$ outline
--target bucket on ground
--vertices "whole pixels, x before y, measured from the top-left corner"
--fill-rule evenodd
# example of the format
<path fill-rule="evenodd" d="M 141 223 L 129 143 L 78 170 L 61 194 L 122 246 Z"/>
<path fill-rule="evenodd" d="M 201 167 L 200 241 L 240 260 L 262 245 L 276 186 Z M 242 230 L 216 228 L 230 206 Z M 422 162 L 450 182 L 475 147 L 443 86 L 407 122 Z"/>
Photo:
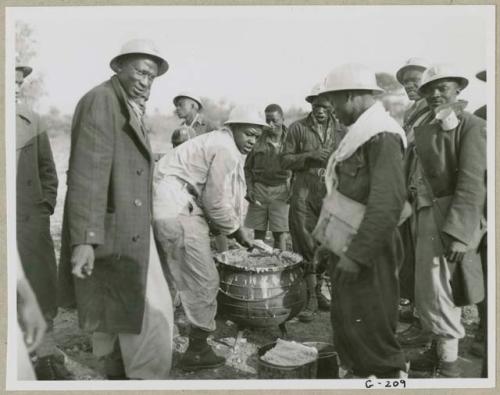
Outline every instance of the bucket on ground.
<path fill-rule="evenodd" d="M 275 347 L 276 342 L 262 346 L 258 350 L 258 362 L 257 366 L 258 376 L 259 379 L 312 379 L 316 378 L 317 372 L 317 359 L 311 362 L 302 365 L 292 366 L 280 366 L 261 360 L 261 357 L 268 351 Z"/>
<path fill-rule="evenodd" d="M 302 344 L 310 347 L 314 347 L 318 350 L 317 373 L 316 378 L 321 379 L 334 379 L 339 378 L 339 370 L 338 355 L 333 344 L 328 343 L 324 342 L 303 342 Z"/>

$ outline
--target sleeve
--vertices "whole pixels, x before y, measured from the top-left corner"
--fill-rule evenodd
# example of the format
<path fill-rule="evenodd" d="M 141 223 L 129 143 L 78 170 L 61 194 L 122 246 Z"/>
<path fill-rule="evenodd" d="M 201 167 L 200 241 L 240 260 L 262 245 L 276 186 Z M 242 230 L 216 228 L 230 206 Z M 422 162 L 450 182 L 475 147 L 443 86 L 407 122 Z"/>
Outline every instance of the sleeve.
<path fill-rule="evenodd" d="M 473 125 L 465 130 L 461 140 L 458 155 L 458 159 L 457 180 L 454 195 L 446 217 L 442 231 L 465 244 L 469 244 L 478 228 L 484 211 L 484 206 L 486 198 L 486 185 L 485 181 L 486 165 L 486 126 L 484 121 L 477 119 L 477 123 Z"/>
<path fill-rule="evenodd" d="M 42 127 L 37 135 L 38 143 L 38 162 L 39 172 L 43 196 L 45 201 L 51 206 L 51 213 L 53 213 L 56 205 L 58 184 L 58 177 L 49 139 L 46 132 Z M 40 121 L 38 121 L 39 129 L 40 127 Z"/>
<path fill-rule="evenodd" d="M 211 160 L 208 171 L 206 184 L 203 194 L 203 207 L 211 222 L 220 230 L 222 234 L 227 235 L 235 232 L 241 226 L 236 210 L 232 201 L 233 196 L 232 189 L 233 176 L 235 171 L 235 167 L 239 165 L 230 150 L 224 147 L 217 147 L 211 156 Z"/>
<path fill-rule="evenodd" d="M 244 167 L 245 178 L 247 190 L 247 193 L 252 191 L 253 189 L 253 169 L 255 156 L 254 151 L 251 151 L 247 156 Z"/>
<path fill-rule="evenodd" d="M 370 179 L 370 189 L 364 218 L 356 235 L 353 239 L 346 252 L 348 257 L 363 265 L 370 266 L 376 257 L 381 254 L 382 248 L 396 228 L 406 199 L 406 191 L 403 172 L 403 157 L 400 138 L 392 133 L 383 133 L 371 139 L 367 148 Z"/>
<path fill-rule="evenodd" d="M 309 154 L 308 152 L 297 153 L 300 149 L 299 141 L 301 133 L 301 127 L 299 123 L 295 121 L 290 127 L 284 142 L 280 158 L 281 163 L 281 167 L 286 170 L 303 170 L 307 168 L 306 164 Z"/>
<path fill-rule="evenodd" d="M 114 111 L 111 98 L 100 92 L 96 92 L 80 102 L 75 113 L 72 129 L 72 145 L 67 179 L 68 187 L 66 207 L 69 212 L 69 224 L 71 245 L 86 244 L 99 245 L 104 243 L 105 229 L 104 222 L 107 209 L 108 190 L 112 166 L 114 147 L 114 128 L 113 115 Z"/>

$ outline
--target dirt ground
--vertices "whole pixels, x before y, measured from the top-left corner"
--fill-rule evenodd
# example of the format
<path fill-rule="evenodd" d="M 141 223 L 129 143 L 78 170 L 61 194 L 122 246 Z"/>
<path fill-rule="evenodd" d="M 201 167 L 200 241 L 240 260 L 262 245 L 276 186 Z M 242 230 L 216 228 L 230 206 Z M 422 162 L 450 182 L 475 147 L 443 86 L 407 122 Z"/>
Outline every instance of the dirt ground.
<path fill-rule="evenodd" d="M 226 365 L 217 369 L 188 373 L 176 368 L 176 362 L 188 346 L 187 331 L 188 325 L 182 310 L 178 309 L 176 313 L 176 335 L 174 341 L 175 348 L 173 369 L 171 373 L 171 379 L 257 379 L 257 351 L 259 347 L 271 343 L 281 336 L 279 327 L 244 329 L 242 335 L 237 344 L 235 344 L 238 332 L 238 326 L 223 316 L 217 316 L 217 329 L 209 341 L 217 353 L 226 357 Z M 78 327 L 77 316 L 75 310 L 61 310 L 55 322 L 55 337 L 59 350 L 64 354 L 66 367 L 74 376 L 74 380 L 100 380 L 105 379 L 102 362 L 92 355 L 91 343 L 89 334 L 82 332 Z M 313 322 L 305 324 L 293 319 L 287 323 L 288 339 L 300 342 L 332 342 L 332 331 L 329 312 L 319 312 Z M 481 359 L 474 357 L 468 352 L 477 328 L 477 311 L 473 308 L 464 309 L 463 320 L 468 334 L 460 343 L 460 361 L 464 377 L 472 378 L 481 376 Z M 430 373 L 415 375 L 411 372 L 410 377 L 421 378 L 430 377 Z M 414 355 L 422 350 L 416 349 L 407 349 L 408 356 Z M 404 330 L 409 324 L 400 323 L 398 330 Z"/>

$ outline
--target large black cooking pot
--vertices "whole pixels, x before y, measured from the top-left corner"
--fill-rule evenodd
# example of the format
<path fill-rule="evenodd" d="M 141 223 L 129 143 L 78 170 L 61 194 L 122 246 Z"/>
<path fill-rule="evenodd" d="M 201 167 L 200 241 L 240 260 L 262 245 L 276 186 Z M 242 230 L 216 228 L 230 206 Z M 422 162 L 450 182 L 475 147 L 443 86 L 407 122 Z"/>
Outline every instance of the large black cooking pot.
<path fill-rule="evenodd" d="M 307 291 L 303 275 L 302 262 L 297 263 L 284 267 L 258 268 L 243 268 L 224 263 L 216 259 L 218 264 L 220 279 L 220 287 L 218 297 L 219 310 L 228 318 L 241 326 L 252 327 L 266 327 L 279 325 L 295 317 L 303 308 L 306 302 Z"/>

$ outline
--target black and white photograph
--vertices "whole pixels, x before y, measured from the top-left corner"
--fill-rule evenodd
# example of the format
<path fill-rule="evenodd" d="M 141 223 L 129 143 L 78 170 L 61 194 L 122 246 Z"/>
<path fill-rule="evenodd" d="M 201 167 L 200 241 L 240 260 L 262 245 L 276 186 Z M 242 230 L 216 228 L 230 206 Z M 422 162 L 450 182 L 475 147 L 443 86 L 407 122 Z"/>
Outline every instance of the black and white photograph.
<path fill-rule="evenodd" d="M 496 385 L 495 302 L 495 5 L 239 5 L 141 6 L 13 6 L 5 8 L 5 85 L 6 231 L 8 293 L 6 390 L 95 390 L 396 389 L 491 388 Z"/>

